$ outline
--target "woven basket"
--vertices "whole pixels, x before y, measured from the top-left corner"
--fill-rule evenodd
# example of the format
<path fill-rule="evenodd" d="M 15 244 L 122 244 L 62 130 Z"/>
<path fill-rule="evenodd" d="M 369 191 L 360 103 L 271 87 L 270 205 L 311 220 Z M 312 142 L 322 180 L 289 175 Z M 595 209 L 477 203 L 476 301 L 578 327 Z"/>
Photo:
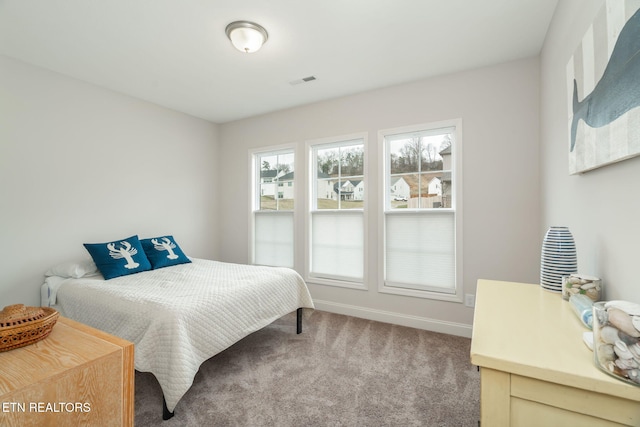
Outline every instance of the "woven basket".
<path fill-rule="evenodd" d="M 9 350 L 29 345 L 34 343 L 48 336 L 59 317 L 59 313 L 54 309 L 46 307 L 26 307 L 22 304 L 6 306 L 0 313 L 0 352 Z"/>

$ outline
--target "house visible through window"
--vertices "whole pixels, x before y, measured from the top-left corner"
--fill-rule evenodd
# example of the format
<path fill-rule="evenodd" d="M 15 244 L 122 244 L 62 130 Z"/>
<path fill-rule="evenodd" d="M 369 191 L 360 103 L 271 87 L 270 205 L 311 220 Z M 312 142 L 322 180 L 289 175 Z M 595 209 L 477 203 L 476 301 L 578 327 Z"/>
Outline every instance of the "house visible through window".
<path fill-rule="evenodd" d="M 294 167 L 295 154 L 302 152 L 302 143 L 250 152 L 253 174 L 251 241 L 251 263 L 296 268 L 310 283 L 367 290 L 371 274 L 377 270 L 378 291 L 384 293 L 462 302 L 462 251 L 461 120 L 441 122 L 379 131 L 378 175 L 369 180 L 367 173 L 367 134 L 355 134 L 305 142 L 305 161 L 298 160 L 299 171 L 303 171 L 296 184 Z M 378 204 L 378 220 L 373 223 L 368 222 L 372 189 Z M 367 250 L 372 241 L 376 257 Z M 377 266 L 371 265 L 375 257 Z"/>

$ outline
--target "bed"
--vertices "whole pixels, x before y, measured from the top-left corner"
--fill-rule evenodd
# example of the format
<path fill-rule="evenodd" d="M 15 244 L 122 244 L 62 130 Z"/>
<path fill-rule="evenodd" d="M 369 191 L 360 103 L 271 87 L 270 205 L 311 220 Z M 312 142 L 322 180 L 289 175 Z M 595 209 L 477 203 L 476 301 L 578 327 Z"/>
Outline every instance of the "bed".
<path fill-rule="evenodd" d="M 164 395 L 163 419 L 170 419 L 178 402 L 191 386 L 198 369 L 203 362 L 245 337 L 289 313 L 297 310 L 298 334 L 301 330 L 302 308 L 313 309 L 314 305 L 304 280 L 294 270 L 283 268 L 254 266 L 191 258 L 191 262 L 132 274 L 107 280 L 92 267 L 88 259 L 85 266 L 74 262 L 49 271 L 41 290 L 42 305 L 55 307 L 65 316 L 130 341 L 135 344 L 135 369 L 142 372 L 150 372 L 157 378 Z"/>

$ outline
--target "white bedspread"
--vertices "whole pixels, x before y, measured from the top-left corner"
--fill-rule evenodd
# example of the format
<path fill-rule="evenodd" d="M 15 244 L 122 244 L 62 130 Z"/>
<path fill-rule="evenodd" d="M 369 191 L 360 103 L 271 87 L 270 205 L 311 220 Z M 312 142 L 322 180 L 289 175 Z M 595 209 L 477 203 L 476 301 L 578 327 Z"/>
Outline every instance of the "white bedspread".
<path fill-rule="evenodd" d="M 241 265 L 192 258 L 192 263 L 143 272 L 106 281 L 101 276 L 64 280 L 57 292 L 57 302 L 66 316 L 135 343 L 135 368 L 140 371 L 153 373 L 162 387 L 168 409 L 172 412 L 178 402 L 191 386 L 196 373 L 203 362 L 241 339 L 300 307 L 313 308 L 313 303 L 305 283 L 298 273 L 290 269 Z"/>

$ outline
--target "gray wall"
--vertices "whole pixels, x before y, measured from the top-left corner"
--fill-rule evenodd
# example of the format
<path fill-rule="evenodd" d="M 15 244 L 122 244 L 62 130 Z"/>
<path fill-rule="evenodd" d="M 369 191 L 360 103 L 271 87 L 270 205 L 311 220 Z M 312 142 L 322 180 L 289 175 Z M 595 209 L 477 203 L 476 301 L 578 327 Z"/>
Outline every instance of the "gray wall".
<path fill-rule="evenodd" d="M 577 245 L 579 271 L 601 277 L 605 286 L 605 298 L 610 299 L 626 299 L 640 303 L 640 281 L 637 268 L 640 257 L 640 201 L 638 186 L 640 182 L 640 156 L 600 168 L 581 175 L 568 175 L 569 130 L 566 79 L 566 65 L 597 13 L 604 4 L 604 0 L 560 0 L 541 55 L 541 170 L 542 234 L 551 225 L 569 226 Z M 634 4 L 638 7 L 640 3 L 636 0 Z"/>
<path fill-rule="evenodd" d="M 249 188 L 249 149 L 294 142 L 300 144 L 311 139 L 367 132 L 370 147 L 368 164 L 371 206 L 379 206 L 379 183 L 374 174 L 379 166 L 378 130 L 458 118 L 462 118 L 463 148 L 463 222 L 464 293 L 475 294 L 476 280 L 483 278 L 529 282 L 538 282 L 540 241 L 540 207 L 538 130 L 539 126 L 539 63 L 537 57 L 364 93 L 221 125 L 220 130 L 220 182 L 234 183 L 220 187 L 221 200 L 225 200 L 224 209 L 220 210 L 220 258 L 227 261 L 244 263 L 248 261 Z M 380 211 L 370 210 L 369 221 L 375 232 L 369 236 L 368 291 L 345 289 L 309 283 L 313 297 L 322 309 L 447 332 L 469 335 L 474 309 L 455 303 L 378 293 L 377 260 L 379 238 L 376 232 Z M 303 239 L 298 235 L 298 248 L 303 248 Z"/>
<path fill-rule="evenodd" d="M 211 258 L 216 256 L 217 240 L 216 231 L 217 217 L 215 165 L 217 161 L 217 125 L 125 96 L 4 57 L 0 56 L 0 208 L 2 219 L 0 234 L 0 308 L 13 303 L 40 305 L 39 290 L 45 271 L 56 263 L 88 255 L 81 243 L 111 240 L 138 234 L 143 238 L 172 233 L 188 255 Z"/>

